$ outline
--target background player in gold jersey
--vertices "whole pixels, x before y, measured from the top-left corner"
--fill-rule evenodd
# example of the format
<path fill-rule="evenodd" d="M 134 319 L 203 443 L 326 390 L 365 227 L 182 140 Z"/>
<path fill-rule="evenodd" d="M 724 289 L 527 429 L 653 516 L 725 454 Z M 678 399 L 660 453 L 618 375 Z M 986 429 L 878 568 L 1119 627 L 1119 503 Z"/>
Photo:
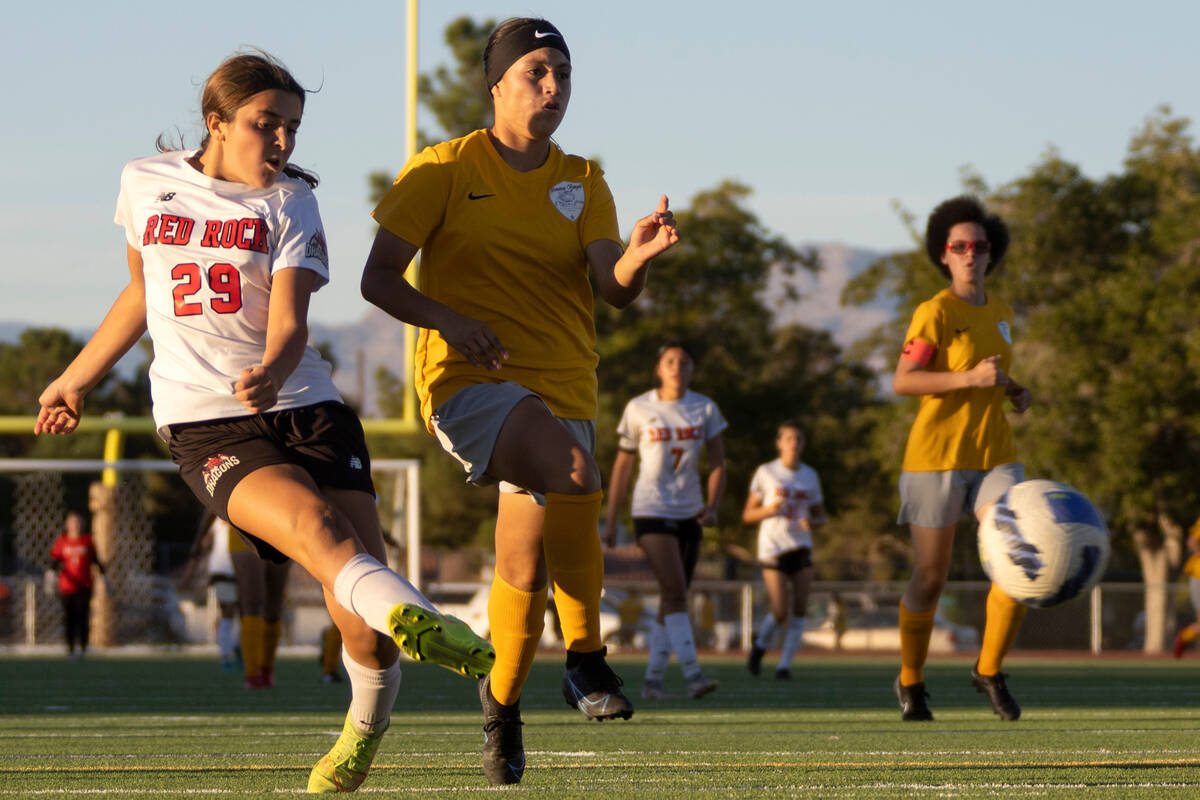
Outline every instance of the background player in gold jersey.
<path fill-rule="evenodd" d="M 904 720 L 931 720 L 923 673 L 938 600 L 947 578 L 956 523 L 966 511 L 979 516 L 1011 486 L 1025 479 L 1022 466 L 1018 464 L 1003 406 L 1006 396 L 1019 414 L 1031 406 L 1031 392 L 1010 378 L 1012 308 L 985 291 L 985 278 L 1003 259 L 1009 240 L 1006 224 L 973 197 L 958 197 L 941 203 L 929 217 L 925 240 L 927 254 L 951 285 L 918 307 L 912 319 L 893 378 L 896 394 L 920 396 L 920 406 L 908 439 L 900 482 L 901 507 L 898 522 L 910 524 L 915 560 L 912 576 L 900 602 L 901 671 L 894 685 Z M 980 656 L 970 677 L 977 690 L 987 694 L 995 712 L 1008 721 L 1018 719 L 1021 710 L 1009 692 L 1000 665 L 1014 639 L 1026 609 L 992 585 L 988 596 L 986 622 Z"/>
<path fill-rule="evenodd" d="M 416 386 L 428 428 L 464 467 L 471 483 L 501 482 L 496 539 L 496 570 L 489 603 L 489 622 L 498 661 L 479 689 L 485 716 L 484 772 L 491 783 L 518 783 L 525 763 L 518 703 L 541 634 L 549 578 L 568 650 L 563 688 L 566 701 L 592 719 L 629 718 L 633 709 L 608 665 L 599 632 L 599 601 L 604 569 L 597 527 L 601 503 L 601 478 L 593 458 L 597 393 L 590 269 L 602 299 L 619 308 L 630 304 L 643 289 L 648 262 L 679 239 L 665 196 L 655 212 L 635 223 L 628 249 L 622 248 L 612 197 L 597 163 L 563 153 L 550 137 L 561 123 L 571 96 L 571 56 L 561 33 L 545 19 L 508 19 L 490 34 L 482 64 L 494 107 L 494 126 L 423 150 L 407 164 L 373 214 L 381 225 L 361 280 L 364 297 L 395 317 L 421 327 L 416 359 Z M 423 252 L 418 289 L 410 287 L 403 274 L 419 249 Z"/>
<path fill-rule="evenodd" d="M 1191 623 L 1180 630 L 1175 640 L 1172 652 L 1175 658 L 1181 658 L 1188 645 L 1200 636 L 1200 518 L 1190 528 L 1186 544 L 1189 556 L 1183 567 L 1183 573 L 1188 582 L 1190 600 L 1196 617 Z"/>

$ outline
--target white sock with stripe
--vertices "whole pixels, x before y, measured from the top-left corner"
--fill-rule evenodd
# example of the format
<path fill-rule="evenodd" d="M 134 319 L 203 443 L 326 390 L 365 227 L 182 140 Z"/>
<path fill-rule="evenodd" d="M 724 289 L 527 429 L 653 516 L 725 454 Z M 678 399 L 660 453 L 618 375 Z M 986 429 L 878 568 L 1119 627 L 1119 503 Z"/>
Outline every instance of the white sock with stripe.
<path fill-rule="evenodd" d="M 434 605 L 410 583 L 368 554 L 360 553 L 348 560 L 337 575 L 333 589 L 334 597 L 340 605 L 363 619 L 372 629 L 389 636 L 388 616 L 395 606 L 402 603 L 414 604 L 436 612 Z"/>
<path fill-rule="evenodd" d="M 802 639 L 805 628 L 805 618 L 793 616 L 791 620 L 784 639 L 778 670 L 788 669 L 796 653 L 802 645 Z"/>
<path fill-rule="evenodd" d="M 371 669 L 355 662 L 343 646 L 342 658 L 351 688 L 350 719 L 361 732 L 372 733 L 387 729 L 390 718 L 390 713 L 397 697 L 402 675 L 398 659 L 389 667 L 381 670 Z"/>
<path fill-rule="evenodd" d="M 687 680 L 693 680 L 701 676 L 701 671 L 698 661 L 690 620 L 686 612 L 677 612 L 664 616 L 664 623 L 671 647 Z"/>
<path fill-rule="evenodd" d="M 645 682 L 661 682 L 663 678 L 671 656 L 671 645 L 665 626 L 655 620 L 651 628 L 649 639 L 649 653 L 647 666 L 645 674 Z"/>
<path fill-rule="evenodd" d="M 759 626 L 754 644 L 760 649 L 765 651 L 771 649 L 773 645 L 777 624 L 773 614 L 768 613 L 763 619 Z"/>
<path fill-rule="evenodd" d="M 224 661 L 231 661 L 234 657 L 234 649 L 236 642 L 234 631 L 234 619 L 222 617 L 218 621 L 216 638 L 221 658 Z"/>

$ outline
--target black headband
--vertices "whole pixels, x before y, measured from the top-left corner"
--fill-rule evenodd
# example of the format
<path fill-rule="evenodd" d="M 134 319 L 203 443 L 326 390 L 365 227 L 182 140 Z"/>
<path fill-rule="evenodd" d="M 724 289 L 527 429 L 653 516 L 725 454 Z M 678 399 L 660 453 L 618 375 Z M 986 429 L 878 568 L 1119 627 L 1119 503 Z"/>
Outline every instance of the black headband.
<path fill-rule="evenodd" d="M 494 43 L 485 56 L 485 79 L 489 89 L 499 82 L 509 67 L 525 55 L 539 49 L 549 47 L 559 50 L 570 61 L 570 54 L 564 39 L 556 27 L 544 20 L 529 20 L 528 22 L 505 34 L 501 40 Z"/>

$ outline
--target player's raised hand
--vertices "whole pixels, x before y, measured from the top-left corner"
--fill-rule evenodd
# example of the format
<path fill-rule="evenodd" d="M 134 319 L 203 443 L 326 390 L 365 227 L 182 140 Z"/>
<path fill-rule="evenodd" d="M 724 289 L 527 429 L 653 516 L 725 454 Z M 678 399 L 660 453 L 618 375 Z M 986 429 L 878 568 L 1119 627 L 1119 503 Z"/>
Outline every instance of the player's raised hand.
<path fill-rule="evenodd" d="M 1000 356 L 994 355 L 983 359 L 967 373 L 970 387 L 985 388 L 1008 384 L 1008 378 L 998 364 Z"/>
<path fill-rule="evenodd" d="M 84 402 L 83 393 L 69 389 L 64 385 L 62 376 L 48 385 L 39 398 L 39 410 L 34 430 L 35 434 L 49 433 L 54 434 L 67 434 L 73 432 L 77 426 L 82 413 Z"/>
<path fill-rule="evenodd" d="M 236 399 L 254 413 L 262 413 L 273 407 L 278 400 L 278 394 L 279 388 L 266 368 L 260 364 L 240 371 L 239 377 L 234 386 L 234 391 Z"/>
<path fill-rule="evenodd" d="M 469 360 L 473 365 L 491 370 L 499 369 L 503 361 L 508 359 L 509 354 L 497 337 L 485 323 L 451 312 L 437 328 L 448 344 Z"/>
<path fill-rule="evenodd" d="M 666 250 L 679 241 L 680 237 L 673 214 L 669 209 L 669 202 L 666 195 L 661 195 L 657 208 L 653 213 L 637 221 L 630 235 L 629 252 L 643 262 L 648 261 Z"/>

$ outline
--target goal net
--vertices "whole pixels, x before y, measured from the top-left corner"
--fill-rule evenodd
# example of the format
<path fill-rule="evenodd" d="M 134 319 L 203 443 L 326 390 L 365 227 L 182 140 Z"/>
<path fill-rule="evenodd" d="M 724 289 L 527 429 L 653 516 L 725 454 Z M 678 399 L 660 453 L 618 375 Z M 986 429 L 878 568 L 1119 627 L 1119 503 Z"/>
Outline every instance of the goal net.
<path fill-rule="evenodd" d="M 55 582 L 47 579 L 52 545 L 63 531 L 67 512 L 83 512 L 110 583 L 97 581 L 93 594 L 91 644 L 102 646 L 139 643 L 175 643 L 211 641 L 214 613 L 212 592 L 193 599 L 177 582 L 203 509 L 179 479 L 176 465 L 166 460 L 132 460 L 0 459 L 0 645 L 52 644 L 64 641 L 63 614 Z M 419 462 L 409 459 L 381 459 L 371 464 L 379 498 L 381 525 L 404 549 L 388 548 L 392 567 L 419 580 L 420 539 Z M 300 569 L 293 570 L 284 643 L 310 643 L 326 623 L 319 585 Z"/>

